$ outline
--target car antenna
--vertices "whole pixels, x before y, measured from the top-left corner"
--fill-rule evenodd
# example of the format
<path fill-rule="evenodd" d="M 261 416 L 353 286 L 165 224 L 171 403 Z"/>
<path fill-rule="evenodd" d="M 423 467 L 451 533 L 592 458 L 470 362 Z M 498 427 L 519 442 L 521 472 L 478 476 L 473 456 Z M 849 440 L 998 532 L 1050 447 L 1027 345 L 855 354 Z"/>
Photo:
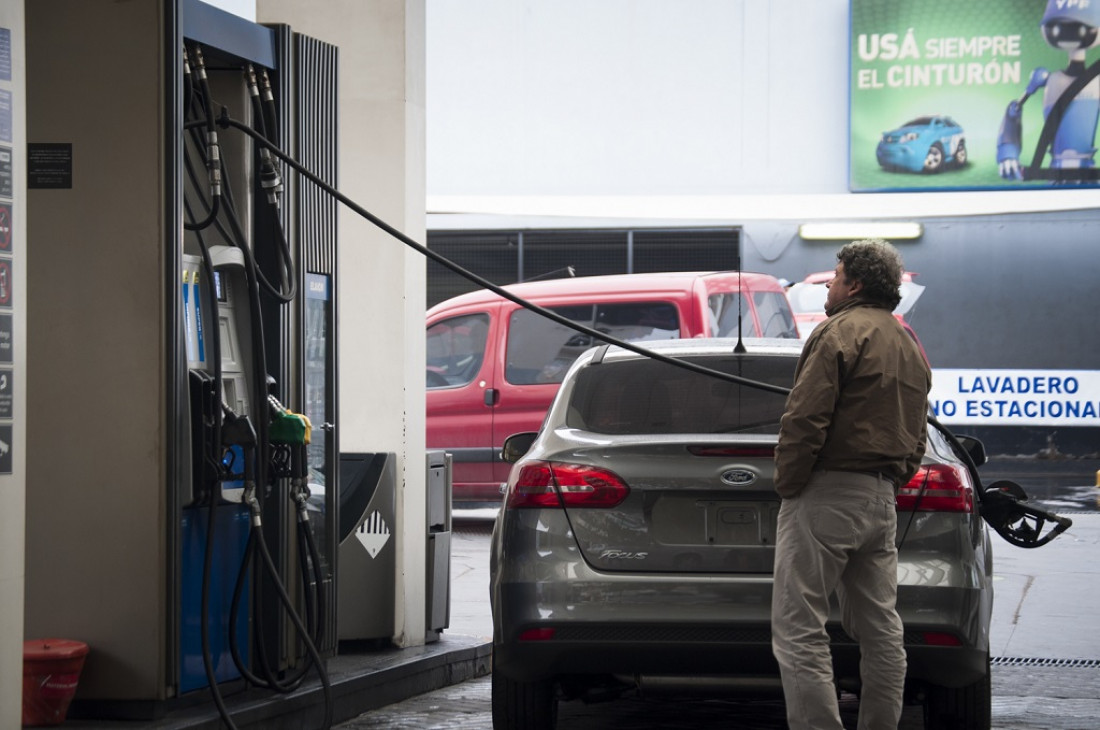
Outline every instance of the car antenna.
<path fill-rule="evenodd" d="M 747 351 L 744 345 L 742 337 L 742 307 L 743 295 L 741 278 L 741 266 L 739 261 L 738 273 L 738 341 L 734 349 L 734 354 L 742 354 Z"/>

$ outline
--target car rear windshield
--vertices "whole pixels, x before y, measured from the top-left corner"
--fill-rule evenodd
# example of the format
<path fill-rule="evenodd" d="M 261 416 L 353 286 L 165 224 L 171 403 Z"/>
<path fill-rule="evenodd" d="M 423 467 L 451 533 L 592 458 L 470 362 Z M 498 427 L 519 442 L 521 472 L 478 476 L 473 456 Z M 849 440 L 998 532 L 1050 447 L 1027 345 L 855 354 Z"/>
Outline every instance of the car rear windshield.
<path fill-rule="evenodd" d="M 605 434 L 741 433 L 777 433 L 786 396 L 724 380 L 651 359 L 608 362 L 587 367 L 579 374 L 571 395 L 566 419 L 568 426 Z M 708 368 L 754 380 L 787 387 L 792 385 L 796 358 L 792 356 L 732 355 L 690 359 Z"/>

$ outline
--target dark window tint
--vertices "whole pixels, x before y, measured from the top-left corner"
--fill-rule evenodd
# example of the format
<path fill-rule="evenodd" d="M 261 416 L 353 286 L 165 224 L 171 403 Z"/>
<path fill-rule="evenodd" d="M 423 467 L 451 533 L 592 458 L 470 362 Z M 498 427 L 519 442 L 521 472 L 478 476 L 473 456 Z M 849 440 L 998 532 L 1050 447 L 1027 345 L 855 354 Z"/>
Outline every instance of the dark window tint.
<path fill-rule="evenodd" d="M 689 228 L 685 229 L 547 229 L 532 230 L 428 231 L 427 238 L 429 249 L 499 285 L 544 278 L 672 271 L 736 270 L 739 265 L 740 230 L 735 228 Z M 481 287 L 430 259 L 427 264 L 427 303 L 429 307 L 453 296 Z"/>
<path fill-rule="evenodd" d="M 484 358 L 489 322 L 489 314 L 473 314 L 451 318 L 437 323 L 427 329 L 426 358 L 428 389 L 464 385 L 472 381 L 480 370 Z"/>
<path fill-rule="evenodd" d="M 510 284 L 517 281 L 519 256 L 518 235 L 513 232 L 489 232 L 448 232 L 446 236 L 429 237 L 429 247 L 435 252 L 464 268 L 498 285 Z M 426 264 L 426 275 L 429 286 L 428 307 L 463 293 L 476 290 L 481 287 L 429 258 Z"/>
<path fill-rule="evenodd" d="M 731 433 L 777 434 L 786 396 L 712 377 L 649 358 L 619 362 L 607 361 L 598 366 L 587 367 L 579 374 L 571 397 L 567 420 L 568 426 L 606 434 Z M 694 362 L 714 370 L 786 387 L 792 386 L 796 357 L 749 355 L 739 357 L 731 356 L 692 358 Z"/>
<path fill-rule="evenodd" d="M 639 230 L 633 233 L 633 273 L 673 271 L 719 271 L 736 270 L 739 265 L 739 231 L 734 229 L 654 231 Z"/>
<path fill-rule="evenodd" d="M 518 309 L 511 315 L 506 353 L 505 379 L 512 384 L 560 383 L 569 367 L 580 354 L 594 345 L 591 337 L 525 309 Z M 556 313 L 573 321 L 625 341 L 638 341 L 679 338 L 680 324 L 676 306 L 666 302 L 598 304 L 550 308 Z"/>
<path fill-rule="evenodd" d="M 628 254 L 626 236 L 620 232 L 576 231 L 561 231 L 557 232 L 529 232 L 524 235 L 523 280 L 560 277 L 570 266 L 578 276 L 589 276 L 624 273 L 628 271 Z"/>

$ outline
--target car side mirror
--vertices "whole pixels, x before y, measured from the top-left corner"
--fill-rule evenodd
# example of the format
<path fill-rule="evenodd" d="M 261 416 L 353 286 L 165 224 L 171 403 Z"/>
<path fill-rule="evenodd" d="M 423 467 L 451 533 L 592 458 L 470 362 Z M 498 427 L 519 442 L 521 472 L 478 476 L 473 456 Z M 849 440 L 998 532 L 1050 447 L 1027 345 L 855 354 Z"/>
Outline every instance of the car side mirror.
<path fill-rule="evenodd" d="M 521 432 L 510 436 L 505 439 L 501 454 L 502 460 L 508 463 L 515 463 L 529 451 L 534 441 L 537 436 L 537 432 Z"/>
<path fill-rule="evenodd" d="M 989 461 L 982 442 L 974 437 L 963 435 L 955 436 L 973 461 L 975 466 L 980 467 Z"/>

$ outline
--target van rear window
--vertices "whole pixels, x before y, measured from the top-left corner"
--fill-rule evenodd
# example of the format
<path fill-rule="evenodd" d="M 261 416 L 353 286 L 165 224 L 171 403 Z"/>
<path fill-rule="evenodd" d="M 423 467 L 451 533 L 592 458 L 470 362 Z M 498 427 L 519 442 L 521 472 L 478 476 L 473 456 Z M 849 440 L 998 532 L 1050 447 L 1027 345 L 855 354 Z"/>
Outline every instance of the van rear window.
<path fill-rule="evenodd" d="M 526 309 L 517 309 L 510 317 L 506 354 L 505 380 L 516 385 L 560 383 L 569 367 L 581 353 L 600 342 L 592 342 L 592 338 Z M 667 302 L 629 302 L 621 303 L 576 305 L 565 307 L 548 307 L 554 312 L 572 321 L 625 341 L 644 341 L 679 338 L 681 330 L 678 311 L 674 304 Z"/>

